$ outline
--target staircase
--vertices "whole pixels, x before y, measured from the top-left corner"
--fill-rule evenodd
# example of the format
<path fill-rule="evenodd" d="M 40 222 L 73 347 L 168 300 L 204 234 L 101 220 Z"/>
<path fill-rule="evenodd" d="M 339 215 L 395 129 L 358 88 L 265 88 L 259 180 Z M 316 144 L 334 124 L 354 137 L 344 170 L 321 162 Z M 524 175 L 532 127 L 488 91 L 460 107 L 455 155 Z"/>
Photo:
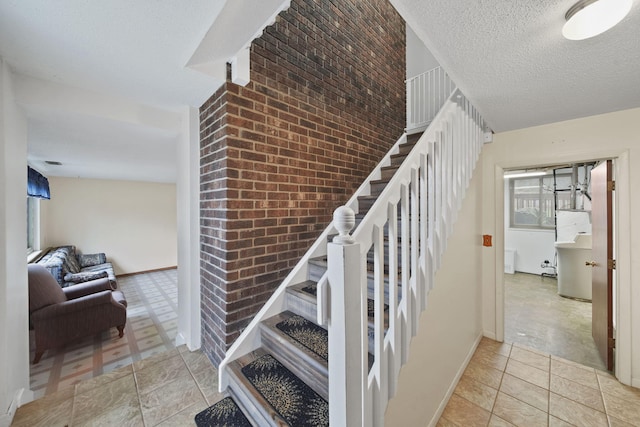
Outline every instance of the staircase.
<path fill-rule="evenodd" d="M 416 333 L 419 313 L 427 307 L 427 295 L 432 286 L 433 278 L 482 144 L 482 119 L 460 92 L 456 90 L 428 123 L 425 132 L 402 136 L 348 203 L 334 213 L 334 219 L 230 349 L 220 367 L 220 390 L 230 396 L 196 416 L 197 425 L 315 426 L 326 425 L 382 425 L 388 400 L 393 396 L 400 368 L 407 359 L 410 339 Z"/>

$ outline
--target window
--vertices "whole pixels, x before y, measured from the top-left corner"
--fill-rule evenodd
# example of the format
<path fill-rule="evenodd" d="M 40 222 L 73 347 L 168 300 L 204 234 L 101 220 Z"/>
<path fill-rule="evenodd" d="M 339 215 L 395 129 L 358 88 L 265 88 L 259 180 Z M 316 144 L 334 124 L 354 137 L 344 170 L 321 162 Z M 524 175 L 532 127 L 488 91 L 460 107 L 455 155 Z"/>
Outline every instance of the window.
<path fill-rule="evenodd" d="M 570 194 L 571 176 L 567 174 L 556 175 L 557 207 L 554 200 L 554 176 L 546 176 L 523 178 L 514 178 L 509 181 L 510 189 L 511 212 L 510 224 L 511 228 L 528 228 L 551 229 L 555 228 L 555 209 L 568 209 L 570 205 Z"/>
<path fill-rule="evenodd" d="M 28 249 L 27 254 L 39 249 L 38 235 L 39 225 L 39 199 L 31 197 L 27 197 L 27 245 Z"/>

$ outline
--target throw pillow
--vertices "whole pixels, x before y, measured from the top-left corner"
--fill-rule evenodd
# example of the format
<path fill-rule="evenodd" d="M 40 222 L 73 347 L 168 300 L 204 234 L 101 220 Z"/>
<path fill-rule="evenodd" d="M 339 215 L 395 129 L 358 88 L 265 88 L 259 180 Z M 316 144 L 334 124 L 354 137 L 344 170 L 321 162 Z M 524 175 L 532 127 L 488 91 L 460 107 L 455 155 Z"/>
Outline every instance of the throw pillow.
<path fill-rule="evenodd" d="M 82 268 L 101 264 L 106 263 L 106 255 L 103 253 L 97 253 L 95 254 L 82 254 L 78 255 L 78 260 Z"/>
<path fill-rule="evenodd" d="M 89 272 L 69 273 L 64 276 L 65 282 L 70 282 L 79 283 L 108 277 L 108 273 L 105 271 L 98 272 Z"/>

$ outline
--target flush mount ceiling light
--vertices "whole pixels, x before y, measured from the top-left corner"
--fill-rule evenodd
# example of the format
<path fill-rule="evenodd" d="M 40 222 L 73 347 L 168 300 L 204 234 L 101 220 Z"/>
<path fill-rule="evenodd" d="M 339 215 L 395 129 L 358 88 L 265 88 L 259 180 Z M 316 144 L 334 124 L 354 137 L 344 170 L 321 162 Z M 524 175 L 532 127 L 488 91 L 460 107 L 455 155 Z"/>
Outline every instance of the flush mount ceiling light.
<path fill-rule="evenodd" d="M 604 32 L 616 25 L 627 15 L 631 8 L 632 0 L 580 0 L 569 9 L 565 16 L 567 21 L 563 27 L 562 32 L 563 36 L 570 40 L 583 40 L 595 36 Z"/>
<path fill-rule="evenodd" d="M 528 172 L 524 171 L 526 172 L 522 172 L 508 173 L 504 174 L 504 179 L 519 178 L 524 178 L 531 177 L 542 176 L 547 174 L 546 171 L 532 171 Z"/>

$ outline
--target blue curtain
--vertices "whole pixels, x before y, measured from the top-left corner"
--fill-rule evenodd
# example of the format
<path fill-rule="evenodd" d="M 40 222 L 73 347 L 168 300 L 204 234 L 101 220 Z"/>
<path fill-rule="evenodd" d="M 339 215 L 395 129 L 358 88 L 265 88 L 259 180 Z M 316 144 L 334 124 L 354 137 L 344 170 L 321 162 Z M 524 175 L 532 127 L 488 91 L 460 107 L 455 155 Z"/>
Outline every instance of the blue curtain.
<path fill-rule="evenodd" d="M 27 196 L 32 197 L 44 199 L 50 199 L 50 194 L 49 183 L 46 177 L 30 167 L 28 167 L 28 177 Z"/>

